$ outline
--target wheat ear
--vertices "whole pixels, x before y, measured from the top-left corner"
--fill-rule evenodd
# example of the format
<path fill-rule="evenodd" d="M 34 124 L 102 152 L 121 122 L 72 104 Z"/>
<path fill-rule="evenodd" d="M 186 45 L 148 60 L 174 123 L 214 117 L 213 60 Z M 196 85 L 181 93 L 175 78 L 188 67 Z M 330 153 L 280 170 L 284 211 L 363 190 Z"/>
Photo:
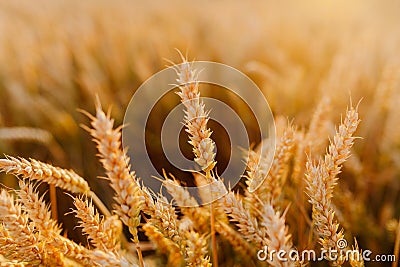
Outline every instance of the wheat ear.
<path fill-rule="evenodd" d="M 177 216 L 174 207 L 168 201 L 165 197 L 160 195 L 154 203 L 153 213 L 148 221 L 151 225 L 157 228 L 163 236 L 169 239 L 178 245 L 182 252 L 184 252 L 183 242 L 183 238 L 180 233 L 179 228 Z"/>
<path fill-rule="evenodd" d="M 179 248 L 176 243 L 173 242 L 169 239 L 165 237 L 164 236 L 158 229 L 149 223 L 145 223 L 142 228 L 145 232 L 146 235 L 152 243 L 156 245 L 157 249 L 162 253 L 168 255 L 168 266 L 180 266 L 183 259 L 182 255 Z"/>
<path fill-rule="evenodd" d="M 227 224 L 223 222 L 219 222 L 217 223 L 216 224 L 216 229 L 219 234 L 226 240 L 230 243 L 234 250 L 242 256 L 242 257 L 251 261 L 254 257 L 256 254 L 254 250 L 246 240 L 238 233 Z"/>
<path fill-rule="evenodd" d="M 350 253 L 350 257 L 349 261 L 351 266 L 354 267 L 364 267 L 364 260 L 362 255 L 362 251 L 359 248 L 356 238 L 354 239 L 355 243 L 352 247 L 352 253 Z"/>
<path fill-rule="evenodd" d="M 291 240 L 290 242 L 291 236 L 288 232 L 288 228 L 285 224 L 285 214 L 281 215 L 280 216 L 280 212 L 275 211 L 273 205 L 269 203 L 264 203 L 262 210 L 262 221 L 261 225 L 265 228 L 268 236 L 267 243 L 267 248 L 272 250 L 279 251 L 284 251 L 287 257 L 288 256 L 292 247 Z M 268 258 L 268 263 L 276 267 L 282 267 L 295 266 L 295 263 L 292 261 L 280 261 L 277 257 L 273 257 L 272 260 Z"/>
<path fill-rule="evenodd" d="M 74 200 L 75 209 L 73 211 L 80 220 L 80 227 L 82 227 L 84 233 L 88 235 L 89 239 L 94 243 L 95 248 L 100 249 L 106 252 L 108 251 L 117 252 L 118 250 L 117 243 L 119 237 L 114 235 L 116 231 L 113 230 L 113 224 L 108 224 L 109 228 L 105 223 L 105 219 L 101 219 L 99 213 L 95 209 L 92 203 L 88 199 L 84 200 L 80 197 L 75 197 Z"/>
<path fill-rule="evenodd" d="M 88 251 L 84 248 L 76 244 L 72 245 L 73 242 L 68 239 L 61 236 L 61 230 L 55 221 L 51 219 L 51 215 L 46 204 L 43 200 L 43 196 L 41 197 L 35 192 L 32 185 L 25 183 L 22 179 L 19 182 L 20 189 L 17 193 L 20 201 L 22 203 L 22 207 L 32 221 L 34 226 L 46 240 L 48 246 L 55 252 L 54 248 L 64 253 L 68 257 L 70 257 L 87 266 L 92 264 Z M 74 249 L 69 249 L 70 247 L 74 247 Z"/>
<path fill-rule="evenodd" d="M 0 169 L 5 172 L 20 176 L 23 178 L 28 178 L 33 180 L 42 181 L 73 193 L 88 193 L 90 190 L 89 186 L 85 179 L 81 177 L 71 170 L 67 170 L 57 167 L 32 159 L 28 160 L 23 158 L 17 158 L 8 156 L 4 159 L 0 159 Z"/>
<path fill-rule="evenodd" d="M 94 201 L 99 208 L 105 215 L 110 216 L 110 213 L 107 208 L 103 203 L 90 188 L 86 180 L 77 174 L 72 170 L 68 170 L 53 166 L 50 164 L 45 163 L 32 159 L 17 158 L 8 156 L 4 159 L 0 159 L 0 170 L 2 171 L 33 180 L 42 181 L 47 183 L 51 186 L 55 186 L 73 193 L 84 194 L 88 194 Z M 51 197 L 54 199 L 55 192 L 50 186 Z"/>
<path fill-rule="evenodd" d="M 262 248 L 266 245 L 266 240 L 267 234 L 264 229 L 260 228 L 258 224 L 257 220 L 244 205 L 240 195 L 235 195 L 232 191 L 224 197 L 224 201 L 223 206 L 225 211 L 230 217 L 231 221 L 235 222 L 239 232 L 241 233 L 244 238 L 250 242 L 254 243 L 255 247 Z"/>
<path fill-rule="evenodd" d="M 10 260 L 16 260 L 26 262 L 28 262 L 33 265 L 38 265 L 42 262 L 43 252 L 40 243 L 38 234 L 29 222 L 27 214 L 22 212 L 21 205 L 15 203 L 14 197 L 5 190 L 3 188 L 0 193 L 0 239 L 0 254 L 3 255 Z"/>
<path fill-rule="evenodd" d="M 346 159 L 350 156 L 350 149 L 354 142 L 355 137 L 353 137 L 359 123 L 357 109 L 351 106 L 347 111 L 344 119 L 337 130 L 335 135 L 328 148 L 327 153 L 324 158 L 319 160 L 317 165 L 309 160 L 306 166 L 307 169 L 306 174 L 307 193 L 309 197 L 309 202 L 312 204 L 313 210 L 312 214 L 313 222 L 320 237 L 320 242 L 323 248 L 327 250 L 332 249 L 342 251 L 337 245 L 338 240 L 344 238 L 343 230 L 339 230 L 339 225 L 334 219 L 334 212 L 331 201 L 333 195 L 333 191 L 338 179 L 337 175 L 341 172 L 342 165 Z M 336 260 L 332 260 L 333 265 L 339 266 L 343 263 L 344 259 L 340 257 Z"/>
<path fill-rule="evenodd" d="M 211 173 L 216 164 L 214 151 L 216 146 L 210 137 L 212 132 L 207 126 L 207 123 L 209 119 L 209 112 L 205 112 L 205 106 L 203 102 L 200 98 L 198 75 L 189 62 L 181 55 L 183 61 L 176 70 L 178 77 L 177 81 L 180 89 L 177 93 L 180 97 L 182 102 L 185 107 L 185 115 L 184 119 L 186 127 L 186 131 L 189 135 L 190 143 L 193 147 L 193 152 L 195 156 L 195 162 L 205 171 L 207 179 L 209 183 L 215 182 Z M 210 205 L 210 219 L 211 237 L 213 260 L 214 267 L 218 267 L 217 243 L 216 238 L 214 208 L 212 202 Z M 211 197 L 213 201 L 214 199 L 213 195 L 211 191 Z"/>
<path fill-rule="evenodd" d="M 199 84 L 196 71 L 192 69 L 192 65 L 186 59 L 182 57 L 183 62 L 177 70 L 178 79 L 177 80 L 180 90 L 177 94 L 180 96 L 182 104 L 186 107 L 184 120 L 185 120 L 186 131 L 189 135 L 189 143 L 193 146 L 193 150 L 195 157 L 195 162 L 205 171 L 212 170 L 216 163 L 214 159 L 215 155 L 214 150 L 215 146 L 213 141 L 210 138 L 212 132 L 207 126 L 209 112 L 205 112 L 205 106 L 202 100 L 200 99 Z"/>
<path fill-rule="evenodd" d="M 207 242 L 205 238 L 196 232 L 192 231 L 186 231 L 185 234 L 185 245 L 186 255 L 185 259 L 187 266 L 194 267 L 210 267 L 212 266 L 210 262 L 209 257 L 206 256 L 207 252 Z"/>
<path fill-rule="evenodd" d="M 281 193 L 283 185 L 285 181 L 285 175 L 287 168 L 287 164 L 292 154 L 294 145 L 294 129 L 290 124 L 284 131 L 276 148 L 275 154 L 273 158 L 271 167 L 268 172 L 267 168 L 270 159 L 266 156 L 262 157 L 260 151 L 257 152 L 250 150 L 248 160 L 247 183 L 249 187 L 252 183 L 253 178 L 257 180 L 265 177 L 264 181 L 261 184 L 254 192 L 250 193 L 247 189 L 245 201 L 252 210 L 253 214 L 259 214 L 255 211 L 261 210 L 261 203 L 270 203 L 275 205 Z"/>
<path fill-rule="evenodd" d="M 207 222 L 209 221 L 210 217 L 209 211 L 202 207 L 199 207 L 197 200 L 193 197 L 190 194 L 186 189 L 181 186 L 177 180 L 173 178 L 174 179 L 166 179 L 163 184 L 176 203 L 180 208 L 181 212 L 189 218 L 194 222 L 194 228 L 202 232 L 208 232 L 209 228 Z"/>
<path fill-rule="evenodd" d="M 25 211 L 33 222 L 38 231 L 46 238 L 47 246 L 55 249 L 54 251 L 63 253 L 65 255 L 86 266 L 129 266 L 127 260 L 116 253 L 110 252 L 104 252 L 100 250 L 90 250 L 60 235 L 60 229 L 55 221 L 51 219 L 50 213 L 42 197 L 39 197 L 32 185 L 21 180 L 19 181 L 20 189 L 18 195 Z"/>
<path fill-rule="evenodd" d="M 106 115 L 103 111 L 99 99 L 96 105 L 96 117 L 86 113 L 91 119 L 92 129 L 86 129 L 89 131 L 97 145 L 101 162 L 111 183 L 111 186 L 116 193 L 114 198 L 117 203 L 114 207 L 114 211 L 121 219 L 123 223 L 129 227 L 129 230 L 133 237 L 133 242 L 135 243 L 141 265 L 143 266 L 143 262 L 141 250 L 139 244 L 138 233 L 137 228 L 140 223 L 140 213 L 143 208 L 145 200 L 140 188 L 138 180 L 134 172 L 130 172 L 129 158 L 121 146 L 121 133 L 120 128 L 113 129 L 114 120 L 110 118 L 110 114 Z"/>

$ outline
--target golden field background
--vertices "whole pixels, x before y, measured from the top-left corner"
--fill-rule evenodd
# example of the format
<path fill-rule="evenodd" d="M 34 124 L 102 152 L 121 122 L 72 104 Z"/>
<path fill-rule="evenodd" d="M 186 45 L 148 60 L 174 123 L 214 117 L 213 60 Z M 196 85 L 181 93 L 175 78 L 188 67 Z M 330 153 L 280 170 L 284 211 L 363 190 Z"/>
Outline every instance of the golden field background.
<path fill-rule="evenodd" d="M 339 221 L 349 235 L 357 237 L 360 248 L 369 249 L 375 253 L 393 253 L 400 212 L 400 54 L 400 2 L 391 0 L 379 1 L 203 1 L 76 1 L 0 1 L 0 128 L 16 135 L 10 127 L 35 127 L 52 134 L 41 139 L 0 137 L 0 153 L 10 155 L 34 158 L 74 170 L 87 179 L 92 188 L 110 205 L 113 196 L 107 181 L 95 178 L 104 174 L 96 158 L 96 151 L 89 135 L 78 126 L 82 123 L 87 124 L 87 120 L 77 109 L 94 111 L 94 96 L 98 94 L 104 107 L 112 106 L 112 115 L 120 125 L 126 108 L 136 88 L 154 73 L 170 65 L 169 61 L 181 62 L 176 49 L 188 54 L 189 59 L 215 61 L 235 67 L 251 77 L 266 95 L 275 117 L 292 119 L 298 130 L 306 129 L 317 105 L 324 97 L 329 97 L 332 106 L 328 118 L 328 135 L 332 135 L 351 98 L 354 105 L 362 98 L 359 106 L 361 122 L 352 156 L 345 166 L 334 198 Z M 303 211 L 293 202 L 286 217 L 296 246 L 301 249 L 307 248 L 307 243 L 296 228 L 298 215 Z M 72 216 L 61 216 L 60 220 L 67 228 L 69 237 L 85 243 Z M 3 176 L 3 182 L 8 186 L 16 186 L 12 176 Z M 67 212 L 72 205 L 59 204 L 59 215 Z M 60 202 L 70 198 L 58 192 Z M 324 143 L 328 136 L 320 136 Z"/>

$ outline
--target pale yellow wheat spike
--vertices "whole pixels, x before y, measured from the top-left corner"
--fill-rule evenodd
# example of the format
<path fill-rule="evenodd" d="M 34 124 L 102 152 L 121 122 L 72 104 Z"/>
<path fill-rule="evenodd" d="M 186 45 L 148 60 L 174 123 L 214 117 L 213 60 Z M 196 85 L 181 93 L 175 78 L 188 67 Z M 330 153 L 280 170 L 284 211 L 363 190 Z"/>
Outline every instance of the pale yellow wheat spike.
<path fill-rule="evenodd" d="M 26 183 L 22 180 L 19 181 L 20 190 L 17 191 L 17 194 L 22 205 L 22 209 L 29 215 L 29 219 L 33 222 L 33 226 L 41 233 L 40 237 L 42 242 L 46 242 L 48 237 L 53 234 L 56 235 L 61 233 L 61 229 L 53 219 L 51 219 L 51 214 L 48 210 L 47 206 L 43 199 L 44 195 L 40 196 L 35 193 L 32 185 Z M 44 264 L 50 264 L 59 266 L 63 266 L 63 262 L 64 258 L 63 254 L 50 243 L 46 247 L 46 254 L 43 258 Z"/>
<path fill-rule="evenodd" d="M 0 248 L 0 254 L 11 260 L 15 260 L 29 263 L 35 266 L 39 265 L 42 261 L 43 253 L 38 234 L 29 222 L 27 214 L 22 211 L 21 205 L 15 203 L 14 197 L 5 190 L 3 188 L 0 193 L 0 219 L 1 225 L 0 244 L 2 245 Z"/>
<path fill-rule="evenodd" d="M 129 158 L 123 150 L 121 146 L 121 133 L 120 128 L 113 129 L 114 121 L 109 114 L 105 114 L 102 109 L 99 100 L 96 106 L 96 117 L 87 114 L 91 119 L 92 129 L 88 129 L 97 145 L 101 162 L 111 183 L 112 187 L 116 193 L 114 198 L 117 203 L 114 207 L 116 213 L 121 219 L 124 224 L 128 226 L 133 238 L 134 243 L 139 243 L 137 228 L 140 223 L 140 213 L 143 208 L 145 200 L 140 188 L 138 180 L 135 175 L 135 173 L 130 171 Z"/>
<path fill-rule="evenodd" d="M 165 197 L 160 195 L 154 203 L 153 213 L 148 221 L 149 224 L 153 226 L 165 237 L 169 239 L 176 244 L 179 248 L 181 253 L 184 257 L 186 264 L 191 264 L 192 260 L 191 255 L 190 257 L 192 246 L 188 246 L 185 238 L 187 238 L 186 234 L 189 232 L 196 233 L 196 232 L 185 229 L 181 229 L 179 223 L 175 209 L 170 202 L 169 203 Z"/>
<path fill-rule="evenodd" d="M 48 209 L 43 201 L 34 190 L 31 184 L 25 182 L 20 179 L 20 190 L 18 191 L 18 195 L 24 208 L 37 229 L 44 236 L 46 243 L 47 251 L 52 251 L 59 252 L 86 266 L 130 266 L 126 259 L 113 252 L 104 252 L 100 250 L 90 250 L 60 235 L 60 230 L 55 221 L 51 219 L 49 210 Z"/>
<path fill-rule="evenodd" d="M 204 232 L 209 232 L 209 224 L 208 224 L 210 217 L 209 211 L 203 207 L 199 207 L 197 200 L 193 197 L 190 194 L 185 188 L 181 186 L 177 180 L 173 179 L 166 179 L 163 183 L 169 194 L 173 197 L 175 202 L 179 206 L 182 213 L 187 216 L 193 221 L 195 225 L 195 229 Z"/>
<path fill-rule="evenodd" d="M 183 259 L 182 255 L 179 248 L 176 243 L 173 242 L 169 239 L 165 237 L 164 236 L 157 228 L 152 225 L 148 223 L 147 223 L 143 225 L 143 229 L 146 235 L 152 243 L 154 243 L 158 250 L 162 253 L 168 255 L 168 263 L 166 263 L 170 266 L 180 266 Z"/>
<path fill-rule="evenodd" d="M 185 257 L 186 265 L 192 267 L 211 267 L 212 265 L 208 256 L 206 256 L 207 252 L 207 240 L 202 236 L 196 232 L 192 231 L 186 231 L 185 234 L 185 245 L 186 255 Z"/>
<path fill-rule="evenodd" d="M 154 203 L 154 212 L 148 221 L 151 225 L 155 227 L 162 233 L 164 237 L 168 238 L 172 241 L 178 245 L 182 252 L 184 252 L 183 243 L 183 238 L 179 230 L 178 220 L 176 214 L 175 209 L 172 205 L 166 198 L 162 196 L 158 196 L 157 200 Z"/>
<path fill-rule="evenodd" d="M 206 171 L 213 169 L 216 163 L 214 159 L 215 155 L 214 151 L 215 147 L 214 143 L 210 138 L 212 131 L 206 126 L 209 119 L 208 112 L 205 111 L 205 106 L 200 97 L 199 84 L 196 71 L 192 69 L 192 65 L 182 56 L 183 62 L 177 69 L 178 78 L 177 80 L 180 90 L 177 94 L 180 96 L 182 102 L 186 109 L 185 112 L 185 121 L 186 131 L 189 135 L 189 143 L 192 145 L 196 163 L 198 163 L 200 167 Z"/>
<path fill-rule="evenodd" d="M 289 124 L 284 131 L 277 145 L 274 157 L 273 158 L 271 167 L 268 172 L 267 167 L 270 159 L 266 157 L 260 157 L 260 153 L 251 150 L 248 155 L 247 172 L 247 184 L 250 185 L 253 179 L 260 179 L 265 176 L 265 179 L 255 191 L 251 193 L 247 190 L 245 199 L 246 203 L 251 209 L 253 214 L 258 214 L 256 211 L 261 209 L 261 203 L 271 203 L 274 205 L 278 202 L 286 176 L 287 164 L 292 154 L 294 145 L 294 128 Z"/>
<path fill-rule="evenodd" d="M 32 185 L 21 180 L 19 182 L 20 189 L 17 193 L 23 208 L 28 215 L 30 220 L 32 220 L 34 226 L 40 233 L 46 244 L 48 252 L 53 253 L 48 256 L 55 258 L 59 257 L 59 253 L 63 253 L 64 255 L 73 259 L 86 266 L 93 264 L 90 258 L 89 251 L 83 247 L 79 246 L 68 239 L 60 235 L 61 230 L 55 221 L 51 219 L 50 211 L 43 200 L 43 196 L 41 197 L 35 192 Z"/>
<path fill-rule="evenodd" d="M 324 249 L 333 249 L 340 250 L 337 245 L 338 240 L 344 238 L 343 230 L 339 230 L 339 225 L 334 217 L 334 212 L 331 201 L 333 195 L 333 191 L 338 179 L 337 175 L 341 172 L 342 165 L 346 159 L 350 156 L 350 150 L 354 142 L 355 137 L 353 137 L 359 123 L 357 110 L 351 106 L 347 111 L 344 119 L 338 128 L 334 137 L 329 146 L 327 153 L 324 158 L 319 160 L 317 164 L 310 161 L 307 162 L 306 181 L 307 185 L 306 190 L 309 197 L 309 201 L 312 205 L 313 210 L 312 215 L 316 230 L 320 238 L 320 243 Z M 333 265 L 339 266 L 343 263 L 344 259 L 340 257 L 336 260 L 331 259 Z"/>
<path fill-rule="evenodd" d="M 261 211 L 262 221 L 261 226 L 265 227 L 268 237 L 267 242 L 267 246 L 270 251 L 274 250 L 277 251 L 284 251 L 288 256 L 292 249 L 291 236 L 288 232 L 288 228 L 285 224 L 285 214 L 281 215 L 280 212 L 275 211 L 273 206 L 269 203 L 264 203 Z M 294 262 L 289 259 L 287 261 L 278 259 L 275 254 L 272 258 L 272 260 L 268 259 L 268 263 L 276 267 L 282 267 L 295 266 L 295 262 Z"/>
<path fill-rule="evenodd" d="M 0 159 L 0 170 L 9 173 L 34 180 L 43 181 L 73 193 L 88 193 L 90 190 L 89 186 L 85 179 L 81 177 L 71 170 L 67 170 L 57 167 L 32 159 L 28 160 L 23 158 L 17 158 L 8 156 L 4 159 Z"/>
<path fill-rule="evenodd" d="M 195 161 L 206 174 L 207 181 L 210 183 L 215 180 L 211 173 L 216 164 L 215 157 L 215 145 L 213 141 L 210 137 L 212 133 L 210 129 L 207 126 L 209 118 L 209 112 L 205 111 L 205 106 L 200 97 L 199 87 L 198 74 L 191 64 L 182 55 L 182 63 L 176 69 L 178 77 L 177 80 L 180 91 L 177 93 L 180 97 L 182 102 L 185 107 L 185 115 L 184 120 L 186 128 L 186 131 L 189 135 L 189 142 L 192 146 L 195 157 Z M 210 204 L 210 219 L 211 237 L 213 260 L 214 267 L 218 267 L 217 244 L 215 232 L 215 221 L 214 208 L 212 204 Z M 214 200 L 214 196 L 211 187 L 211 199 Z"/>
<path fill-rule="evenodd" d="M 104 219 L 103 224 L 104 229 L 106 229 L 106 231 L 111 238 L 115 242 L 117 249 L 119 249 L 120 243 L 119 243 L 121 235 L 122 235 L 123 225 L 121 221 L 119 219 L 117 215 L 112 215 L 114 216 L 109 216 Z"/>
<path fill-rule="evenodd" d="M 74 204 L 76 209 L 72 210 L 76 213 L 76 217 L 80 219 L 80 227 L 82 227 L 84 233 L 88 235 L 89 239 L 94 243 L 95 248 L 102 250 L 106 252 L 110 251 L 114 252 L 118 251 L 117 242 L 117 238 L 114 234 L 112 228 L 107 228 L 104 219 L 100 218 L 100 214 L 96 211 L 94 206 L 87 198 L 85 201 L 80 197 L 74 197 Z"/>
<path fill-rule="evenodd" d="M 235 195 L 232 191 L 224 197 L 224 201 L 223 206 L 225 211 L 238 228 L 238 230 L 247 241 L 254 243 L 255 247 L 261 249 L 266 243 L 266 234 L 265 230 L 259 227 L 257 220 L 244 205 L 240 195 Z"/>

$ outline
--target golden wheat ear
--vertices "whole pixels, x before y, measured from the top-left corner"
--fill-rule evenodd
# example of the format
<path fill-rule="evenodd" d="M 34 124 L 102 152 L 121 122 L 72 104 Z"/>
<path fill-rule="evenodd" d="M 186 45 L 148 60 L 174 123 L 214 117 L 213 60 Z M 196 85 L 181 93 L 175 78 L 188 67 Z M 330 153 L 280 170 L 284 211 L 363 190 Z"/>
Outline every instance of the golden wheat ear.
<path fill-rule="evenodd" d="M 22 210 L 21 204 L 17 203 L 13 195 L 8 192 L 4 189 L 1 189 L 0 196 L 0 254 L 10 261 L 23 262 L 29 263 L 35 266 L 41 264 L 44 252 L 41 248 L 39 234 L 30 224 L 28 215 Z"/>
<path fill-rule="evenodd" d="M 77 174 L 72 170 L 67 170 L 45 163 L 32 159 L 17 158 L 7 155 L 5 159 L 0 159 L 0 170 L 9 173 L 29 179 L 45 182 L 73 193 L 82 193 L 84 194 L 90 192 L 90 188 L 86 180 Z"/>
<path fill-rule="evenodd" d="M 100 217 L 100 214 L 96 211 L 94 206 L 91 200 L 87 199 L 84 200 L 82 197 L 74 197 L 74 204 L 75 208 L 73 211 L 78 219 L 80 219 L 79 225 L 83 230 L 83 231 L 89 238 L 93 243 L 95 248 L 102 250 L 106 252 L 109 251 L 116 252 L 119 250 L 117 244 L 119 239 L 119 235 L 115 235 L 115 231 L 113 229 L 113 224 L 106 224 L 106 219 Z M 116 233 L 120 234 L 119 231 Z"/>
<path fill-rule="evenodd" d="M 306 167 L 306 192 L 312 205 L 312 212 L 313 222 L 316 227 L 316 230 L 320 238 L 320 243 L 325 250 L 334 249 L 337 251 L 343 250 L 338 245 L 338 241 L 344 238 L 343 229 L 339 230 L 340 225 L 334 218 L 335 213 L 332 204 L 333 191 L 338 179 L 338 175 L 341 171 L 343 163 L 347 160 L 350 155 L 350 150 L 354 143 L 355 137 L 353 136 L 360 121 L 358 117 L 357 107 L 350 106 L 346 112 L 345 116 L 338 128 L 334 137 L 331 141 L 326 154 L 324 158 L 319 159 L 318 163 L 308 160 Z M 333 265 L 340 266 L 344 261 L 343 256 L 338 259 L 334 259 L 328 258 Z"/>

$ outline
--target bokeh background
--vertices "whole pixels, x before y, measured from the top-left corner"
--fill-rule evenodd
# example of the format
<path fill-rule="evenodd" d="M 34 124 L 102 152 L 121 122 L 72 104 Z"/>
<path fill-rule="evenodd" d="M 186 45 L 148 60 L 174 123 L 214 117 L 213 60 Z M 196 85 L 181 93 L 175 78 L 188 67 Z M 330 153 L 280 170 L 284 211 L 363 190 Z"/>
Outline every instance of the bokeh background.
<path fill-rule="evenodd" d="M 34 158 L 74 170 L 84 177 L 110 207 L 113 195 L 107 181 L 95 177 L 105 175 L 96 157 L 96 150 L 89 135 L 79 125 L 88 123 L 88 119 L 76 109 L 83 109 L 93 113 L 95 94 L 99 96 L 104 107 L 112 106 L 111 113 L 118 125 L 122 123 L 125 110 L 131 97 L 143 81 L 173 62 L 180 62 L 179 50 L 191 60 L 204 60 L 220 62 L 235 67 L 251 77 L 263 91 L 277 120 L 291 119 L 299 131 L 306 129 L 317 104 L 325 97 L 330 98 L 332 108 L 329 117 L 331 134 L 352 98 L 354 105 L 362 98 L 359 108 L 362 122 L 356 134 L 361 137 L 356 143 L 353 154 L 342 174 L 335 204 L 338 208 L 337 217 L 348 233 L 357 236 L 360 247 L 387 254 L 393 252 L 395 232 L 400 214 L 400 53 L 400 2 L 394 0 L 308 1 L 123 1 L 88 0 L 54 1 L 47 0 L 29 1 L 0 1 L 0 153 Z M 294 204 L 288 212 L 288 222 L 294 237 L 294 243 L 300 248 L 307 247 L 296 231 L 296 216 L 301 213 Z M 60 218 L 72 238 L 83 242 L 79 230 L 74 228 L 73 215 Z M 161 113 L 167 113 L 179 100 L 172 95 L 158 107 Z M 70 207 L 68 197 L 59 191 L 59 214 L 64 214 Z M 15 186 L 15 178 L 2 175 L 2 183 L 11 187 Z M 161 115 L 148 126 L 156 128 L 161 124 Z M 156 164 L 164 167 L 165 162 L 155 160 Z M 218 92 L 210 90 L 209 95 L 218 96 Z M 225 159 L 219 158 L 222 169 Z M 211 126 L 219 133 L 218 125 Z M 250 120 L 248 128 L 255 127 Z M 222 133 L 216 136 L 225 139 Z"/>

